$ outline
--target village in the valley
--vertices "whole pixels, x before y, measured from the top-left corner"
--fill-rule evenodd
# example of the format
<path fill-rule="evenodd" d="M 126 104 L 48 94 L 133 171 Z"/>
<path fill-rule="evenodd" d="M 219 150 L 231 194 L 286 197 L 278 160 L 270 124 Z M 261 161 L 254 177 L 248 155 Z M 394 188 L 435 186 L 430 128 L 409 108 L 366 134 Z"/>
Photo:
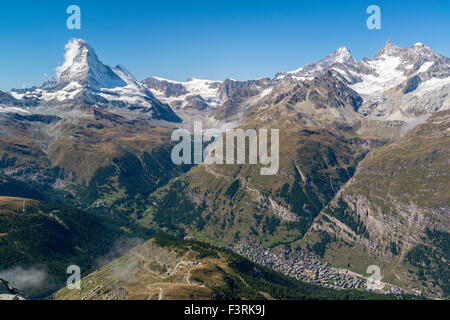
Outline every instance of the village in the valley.
<path fill-rule="evenodd" d="M 293 278 L 312 284 L 320 285 L 329 288 L 337 290 L 362 288 L 369 290 L 365 277 L 348 270 L 335 268 L 331 267 L 328 262 L 322 262 L 311 252 L 304 250 L 300 250 L 292 251 L 285 247 L 281 248 L 278 254 L 266 249 L 245 244 L 239 244 L 233 247 L 233 251 L 247 258 L 255 263 L 271 268 Z M 395 286 L 385 284 L 380 282 L 380 290 L 375 290 L 382 293 L 403 294 L 407 292 L 403 289 Z"/>

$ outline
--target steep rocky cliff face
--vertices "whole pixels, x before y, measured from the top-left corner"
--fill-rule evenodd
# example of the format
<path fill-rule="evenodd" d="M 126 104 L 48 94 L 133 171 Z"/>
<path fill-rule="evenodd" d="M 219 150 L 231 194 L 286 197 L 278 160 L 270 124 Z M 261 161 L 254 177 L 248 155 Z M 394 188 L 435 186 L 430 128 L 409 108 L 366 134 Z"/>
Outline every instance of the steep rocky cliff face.
<path fill-rule="evenodd" d="M 348 49 L 344 46 L 317 63 L 304 66 L 295 71 L 279 73 L 275 76 L 275 80 L 290 78 L 301 80 L 311 80 L 327 72 L 331 71 L 364 99 L 358 112 L 363 115 L 374 119 L 395 120 L 409 120 L 439 111 L 448 109 L 449 105 L 448 93 L 450 81 L 450 59 L 436 53 L 429 47 L 421 43 L 417 43 L 409 48 L 399 48 L 389 40 L 372 59 L 365 58 L 359 62 L 355 60 Z"/>
<path fill-rule="evenodd" d="M 419 286 L 431 293 L 448 295 L 448 247 L 450 224 L 450 192 L 448 188 L 450 167 L 450 111 L 443 111 L 437 113 L 396 141 L 386 146 L 371 152 L 360 164 L 355 175 L 340 191 L 327 208 L 322 211 L 310 230 L 310 236 L 324 232 L 340 240 L 353 254 L 337 257 L 339 250 L 336 244 L 330 244 L 327 258 L 343 265 L 348 264 L 357 269 L 362 267 L 364 258 L 384 266 L 385 276 L 397 281 Z M 407 270 L 420 269 L 418 277 Z M 354 246 L 360 249 L 351 251 Z"/>

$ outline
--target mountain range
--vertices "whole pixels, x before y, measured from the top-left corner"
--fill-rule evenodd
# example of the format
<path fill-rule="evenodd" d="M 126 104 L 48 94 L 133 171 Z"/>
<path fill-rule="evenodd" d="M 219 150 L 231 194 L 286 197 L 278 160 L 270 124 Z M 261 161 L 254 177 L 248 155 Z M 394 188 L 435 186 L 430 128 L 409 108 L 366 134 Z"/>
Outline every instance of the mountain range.
<path fill-rule="evenodd" d="M 270 77 L 243 81 L 229 78 L 222 81 L 189 78 L 184 83 L 154 76 L 139 82 L 122 66 L 111 67 L 102 63 L 93 48 L 84 40 L 74 38 L 66 45 L 63 65 L 57 67 L 57 77 L 39 87 L 0 92 L 0 197 L 6 197 L 3 202 L 4 215 L 0 217 L 0 255 L 8 258 L 0 260 L 0 269 L 18 265 L 31 266 L 36 260 L 26 251 L 34 249 L 26 239 L 17 240 L 17 231 L 7 212 L 17 212 L 15 199 L 29 199 L 37 209 L 21 213 L 31 221 L 50 220 L 57 213 L 64 222 L 64 209 L 50 209 L 41 203 L 52 203 L 93 215 L 107 231 L 108 239 L 98 247 L 87 245 L 89 239 L 79 239 L 76 232 L 85 226 L 67 228 L 64 232 L 73 233 L 66 248 L 76 248 L 80 242 L 92 251 L 76 255 L 77 249 L 66 249 L 63 258 L 102 255 L 114 235 L 147 237 L 154 232 L 164 232 L 177 237 L 178 246 L 191 239 L 233 251 L 258 264 L 302 281 L 339 290 L 366 287 L 361 282 L 369 265 L 379 265 L 386 285 L 383 293 L 412 294 L 435 298 L 449 297 L 450 195 L 448 190 L 450 166 L 450 59 L 434 52 L 430 47 L 418 42 L 409 48 L 399 48 L 389 41 L 370 59 L 355 60 L 345 46 L 316 63 Z M 174 129 L 182 127 L 191 130 L 193 120 L 202 120 L 205 128 L 275 128 L 280 130 L 280 169 L 275 176 L 260 176 L 259 165 L 222 164 L 176 165 L 169 159 L 174 143 L 169 139 Z M 231 285 L 225 279 L 236 278 L 236 265 L 230 266 L 227 254 L 204 264 L 228 266 L 218 277 L 221 285 Z M 182 285 L 182 292 L 196 289 L 197 294 L 214 298 L 225 294 L 210 283 L 201 289 L 190 286 Z M 133 296 L 130 290 L 113 285 L 114 295 L 95 295 L 96 298 Z M 114 268 L 106 267 L 98 275 L 126 274 L 113 262 Z M 147 263 L 133 264 L 134 272 L 145 273 Z M 155 286 L 150 296 L 158 298 L 166 285 Z M 53 270 L 55 283 L 62 278 L 59 263 Z M 23 256 L 14 255 L 13 242 L 21 244 Z M 39 253 L 45 256 L 45 242 L 40 242 Z M 96 267 L 82 260 L 88 271 Z M 183 254 L 199 254 L 190 252 L 184 243 Z M 69 222 L 75 213 L 67 208 Z M 55 264 L 56 255 L 45 260 Z M 69 297 L 66 291 L 55 297 Z M 40 294 L 55 288 L 54 283 Z M 137 246 L 132 253 L 145 250 Z M 172 257 L 160 260 L 175 262 Z"/>

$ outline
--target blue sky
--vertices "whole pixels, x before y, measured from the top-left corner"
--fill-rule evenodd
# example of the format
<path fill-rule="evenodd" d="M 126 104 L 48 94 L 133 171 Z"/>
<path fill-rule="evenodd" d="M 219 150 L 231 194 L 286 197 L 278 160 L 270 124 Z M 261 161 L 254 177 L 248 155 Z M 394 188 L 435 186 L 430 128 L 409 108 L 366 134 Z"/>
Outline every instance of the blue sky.
<path fill-rule="evenodd" d="M 237 79 L 249 79 L 273 75 L 278 72 L 296 69 L 305 64 L 317 61 L 341 46 L 348 46 L 356 59 L 374 56 L 378 49 L 389 39 L 399 46 L 410 46 L 417 42 L 423 42 L 445 56 L 450 56 L 450 0 L 406 1 L 314 1 L 216 0 L 202 1 L 154 0 L 102 1 L 64 1 L 24 1 L 0 1 L 0 71 L 0 90 L 42 84 L 48 75 L 54 76 L 56 66 L 62 63 L 65 43 L 71 38 L 83 38 L 92 45 L 103 62 L 111 65 L 122 64 L 140 80 L 153 75 L 178 80 L 184 80 L 189 77 L 220 79 L 231 77 Z M 73 3 L 81 7 L 82 30 L 67 30 L 66 25 L 66 8 Z M 369 30 L 366 26 L 366 7 L 375 3 L 381 8 L 382 30 Z"/>

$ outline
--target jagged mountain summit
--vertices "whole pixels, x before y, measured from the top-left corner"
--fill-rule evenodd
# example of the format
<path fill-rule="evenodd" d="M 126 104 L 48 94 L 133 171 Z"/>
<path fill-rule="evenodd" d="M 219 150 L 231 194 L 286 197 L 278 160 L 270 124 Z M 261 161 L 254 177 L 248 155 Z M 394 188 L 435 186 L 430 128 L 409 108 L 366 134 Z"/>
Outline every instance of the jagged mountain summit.
<path fill-rule="evenodd" d="M 85 41 L 81 39 L 71 39 L 65 48 L 64 63 L 57 68 L 57 78 L 47 82 L 40 87 L 35 87 L 30 89 L 12 90 L 9 94 L 15 99 L 14 103 L 30 113 L 57 113 L 78 110 L 80 106 L 87 105 L 105 109 L 132 118 L 165 120 L 179 123 L 180 119 L 168 105 L 161 102 L 144 86 L 134 78 L 132 74 L 122 66 L 111 67 L 102 63 L 99 59 L 94 49 Z"/>
<path fill-rule="evenodd" d="M 295 71 L 280 73 L 275 76 L 275 80 L 282 80 L 288 77 L 300 80 L 311 80 L 315 77 L 322 75 L 326 72 L 331 71 L 362 97 L 364 101 L 359 111 L 362 115 L 385 120 L 401 120 L 410 121 L 416 118 L 428 115 L 440 110 L 447 110 L 450 105 L 448 95 L 450 88 L 450 59 L 436 53 L 429 47 L 421 43 L 417 43 L 409 48 L 399 48 L 389 40 L 378 52 L 373 59 L 364 58 L 361 62 L 354 60 L 347 48 L 341 48 L 316 64 L 307 65 Z"/>

